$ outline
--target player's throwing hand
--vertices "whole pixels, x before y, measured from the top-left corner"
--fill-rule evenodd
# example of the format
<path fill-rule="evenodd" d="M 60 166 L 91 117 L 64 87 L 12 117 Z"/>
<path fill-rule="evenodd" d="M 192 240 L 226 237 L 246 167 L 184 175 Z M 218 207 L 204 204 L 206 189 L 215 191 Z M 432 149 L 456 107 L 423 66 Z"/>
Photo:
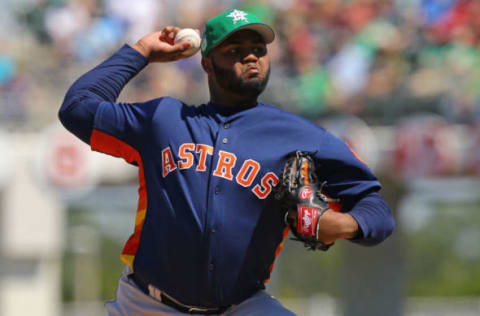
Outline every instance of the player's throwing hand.
<path fill-rule="evenodd" d="M 190 56 L 182 54 L 191 47 L 191 43 L 187 41 L 175 44 L 174 39 L 176 35 L 181 29 L 181 28 L 173 26 L 167 26 L 161 31 L 148 34 L 142 38 L 134 45 L 132 47 L 146 57 L 149 62 L 166 62 L 175 61 L 183 58 L 187 58 Z M 201 31 L 195 30 L 199 33 Z"/>

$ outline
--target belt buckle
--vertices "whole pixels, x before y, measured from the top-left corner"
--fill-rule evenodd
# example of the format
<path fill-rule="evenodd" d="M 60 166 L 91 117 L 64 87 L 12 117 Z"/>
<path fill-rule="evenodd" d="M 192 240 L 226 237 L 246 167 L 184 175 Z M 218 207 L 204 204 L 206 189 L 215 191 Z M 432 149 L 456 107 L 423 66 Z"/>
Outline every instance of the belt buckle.
<path fill-rule="evenodd" d="M 191 313 L 195 312 L 200 313 L 211 313 L 216 312 L 220 310 L 219 308 L 204 308 L 192 307 L 188 307 L 188 312 Z"/>
<path fill-rule="evenodd" d="M 154 286 L 150 284 L 148 284 L 148 287 L 149 295 L 161 302 L 162 302 L 162 291 L 161 291 L 157 288 Z"/>
<path fill-rule="evenodd" d="M 193 307 L 188 307 L 188 311 L 189 313 L 196 312 L 202 313 L 203 312 L 207 312 L 210 310 L 206 309 L 199 308 Z"/>
<path fill-rule="evenodd" d="M 161 292 L 161 296 L 166 296 L 164 297 L 178 306 L 176 307 L 180 307 L 187 311 L 187 313 L 202 313 L 200 314 L 206 313 L 210 313 L 214 312 L 218 310 L 217 308 L 204 308 L 183 304 L 164 292 Z M 160 301 L 165 302 L 165 299 Z"/>
<path fill-rule="evenodd" d="M 205 308 L 197 307 L 186 305 L 178 301 L 169 295 L 151 284 L 148 284 L 147 287 L 149 295 L 154 298 L 163 303 L 171 306 L 177 309 L 180 307 L 187 311 L 189 313 L 214 313 L 219 312 L 222 308 Z M 171 302 L 170 304 L 167 304 L 167 299 Z M 177 306 L 169 305 L 172 303 Z M 162 299 L 164 295 L 165 299 Z"/>

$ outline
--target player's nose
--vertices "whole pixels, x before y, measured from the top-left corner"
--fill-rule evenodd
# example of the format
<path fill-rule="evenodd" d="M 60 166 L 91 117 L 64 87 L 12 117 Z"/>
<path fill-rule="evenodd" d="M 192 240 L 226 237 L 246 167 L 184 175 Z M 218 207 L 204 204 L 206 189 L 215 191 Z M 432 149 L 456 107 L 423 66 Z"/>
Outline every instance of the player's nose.
<path fill-rule="evenodd" d="M 243 62 L 247 63 L 248 62 L 256 62 L 259 58 L 253 51 L 249 51 L 243 58 Z"/>

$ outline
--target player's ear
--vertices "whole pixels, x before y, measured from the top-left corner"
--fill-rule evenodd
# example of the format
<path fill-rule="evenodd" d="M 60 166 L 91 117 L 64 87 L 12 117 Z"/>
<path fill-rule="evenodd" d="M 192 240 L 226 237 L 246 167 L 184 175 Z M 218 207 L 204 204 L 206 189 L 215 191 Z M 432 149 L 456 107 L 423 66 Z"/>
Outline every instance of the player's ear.
<path fill-rule="evenodd" d="M 203 69 L 207 74 L 211 74 L 212 72 L 212 63 L 210 57 L 204 56 L 201 60 L 201 64 Z"/>

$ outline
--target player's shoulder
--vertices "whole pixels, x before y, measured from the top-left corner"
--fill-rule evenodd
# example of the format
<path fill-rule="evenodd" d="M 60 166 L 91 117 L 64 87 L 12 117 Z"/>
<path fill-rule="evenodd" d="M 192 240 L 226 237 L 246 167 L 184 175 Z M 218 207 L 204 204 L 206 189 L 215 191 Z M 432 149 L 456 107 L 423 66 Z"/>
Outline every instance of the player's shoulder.
<path fill-rule="evenodd" d="M 186 114 L 186 113 L 190 114 L 194 114 L 202 111 L 202 109 L 205 105 L 204 104 L 198 105 L 188 104 L 181 100 L 174 97 L 168 96 L 165 96 L 147 101 L 146 103 L 155 108 L 156 111 L 166 111 L 170 113 L 173 113 L 177 111 Z"/>
<path fill-rule="evenodd" d="M 181 100 L 170 96 L 163 96 L 151 100 L 147 102 L 152 104 L 156 106 L 169 106 L 170 108 L 175 107 L 179 108 L 183 107 L 185 103 Z"/>
<path fill-rule="evenodd" d="M 271 120 L 275 120 L 275 121 L 289 124 L 285 126 L 296 126 L 318 132 L 323 133 L 327 132 L 325 129 L 311 120 L 294 113 L 285 110 L 273 105 L 269 104 L 263 104 L 262 102 L 261 106 Z"/>

